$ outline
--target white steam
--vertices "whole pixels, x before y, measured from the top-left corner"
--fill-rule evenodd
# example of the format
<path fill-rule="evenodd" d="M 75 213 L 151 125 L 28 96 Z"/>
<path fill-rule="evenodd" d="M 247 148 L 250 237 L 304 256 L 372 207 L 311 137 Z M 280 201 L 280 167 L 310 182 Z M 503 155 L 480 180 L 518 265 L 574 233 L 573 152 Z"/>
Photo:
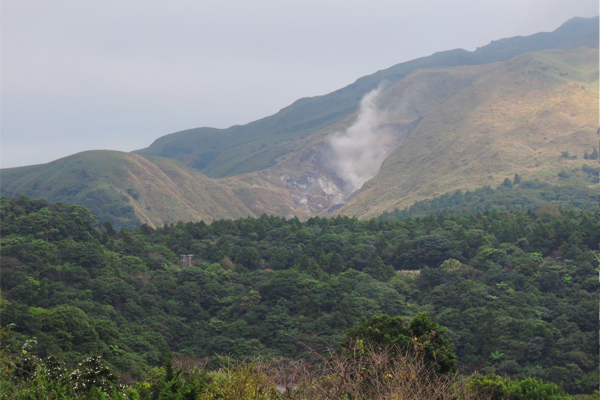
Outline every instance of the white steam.
<path fill-rule="evenodd" d="M 329 143 L 332 153 L 330 164 L 337 174 L 346 184 L 345 191 L 351 193 L 361 188 L 363 184 L 374 176 L 379 170 L 384 160 L 395 147 L 395 139 L 393 134 L 387 129 L 380 127 L 385 122 L 385 113 L 376 106 L 376 99 L 382 89 L 380 87 L 366 94 L 361 101 L 359 114 L 355 123 L 344 131 L 334 134 Z"/>

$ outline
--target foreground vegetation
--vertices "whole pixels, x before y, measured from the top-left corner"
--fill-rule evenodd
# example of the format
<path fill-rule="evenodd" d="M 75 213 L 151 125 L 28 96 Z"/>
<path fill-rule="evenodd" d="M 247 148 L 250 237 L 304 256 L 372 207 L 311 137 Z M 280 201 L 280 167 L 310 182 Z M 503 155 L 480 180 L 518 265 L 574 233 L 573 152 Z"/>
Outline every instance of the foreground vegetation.
<path fill-rule="evenodd" d="M 266 361 L 284 357 L 294 360 L 307 359 L 312 351 L 322 354 L 344 342 L 344 332 L 357 326 L 362 318 L 385 314 L 407 322 L 423 311 L 445 328 L 463 373 L 495 374 L 522 381 L 530 378 L 561 385 L 568 393 L 589 393 L 598 387 L 597 273 L 598 241 L 598 214 L 545 208 L 535 211 L 496 211 L 460 216 L 436 216 L 398 221 L 362 221 L 344 216 L 332 219 L 313 218 L 305 222 L 274 217 L 167 225 L 156 230 L 144 225 L 131 230 L 115 231 L 110 223 L 100 223 L 83 207 L 23 198 L 1 200 L 2 236 L 2 325 L 15 323 L 11 335 L 2 341 L 3 348 L 18 349 L 27 339 L 38 338 L 33 352 L 42 359 L 52 356 L 72 370 L 88 356 L 99 355 L 126 382 L 142 379 L 149 384 L 168 355 L 189 359 L 209 358 L 213 371 L 223 366 L 218 355 L 228 355 L 237 360 L 263 357 Z M 516 385 L 500 378 L 487 378 L 510 391 Z M 422 343 L 428 333 L 416 337 Z"/>
<path fill-rule="evenodd" d="M 317 399 L 345 400 L 349 399 L 474 400 L 502 399 L 511 400 L 567 400 L 574 399 L 558 385 L 531 378 L 518 381 L 492 374 L 464 376 L 454 372 L 441 373 L 428 361 L 422 346 L 416 342 L 408 348 L 375 348 L 370 342 L 359 340 L 353 345 L 325 355 L 312 352 L 313 359 L 294 361 L 288 359 L 256 360 L 250 363 L 237 363 L 225 358 L 221 359 L 223 366 L 215 370 L 206 370 L 206 362 L 179 358 L 167 359 L 162 367 L 152 369 L 142 381 L 123 384 L 100 357 L 88 357 L 71 370 L 51 356 L 44 360 L 24 355 L 13 360 L 1 359 L 4 369 L 1 380 L 0 393 L 4 399 L 134 399 L 138 400 L 169 399 L 250 399 L 254 400 Z M 582 398 L 599 399 L 598 392 Z"/>

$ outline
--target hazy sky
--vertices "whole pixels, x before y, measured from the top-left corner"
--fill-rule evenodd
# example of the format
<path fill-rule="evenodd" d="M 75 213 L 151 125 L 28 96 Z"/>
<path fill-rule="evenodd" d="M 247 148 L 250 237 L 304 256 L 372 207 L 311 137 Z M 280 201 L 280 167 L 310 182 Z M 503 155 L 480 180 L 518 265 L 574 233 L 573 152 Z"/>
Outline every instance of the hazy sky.
<path fill-rule="evenodd" d="M 598 15 L 598 0 L 381 0 L 297 1 L 275 0 L 234 1 L 76 0 L 1 0 L 1 167 L 10 167 L 43 163 L 80 151 L 92 149 L 132 150 L 146 147 L 160 136 L 180 130 L 202 126 L 225 127 L 249 122 L 274 113 L 301 97 L 325 94 L 351 83 L 360 77 L 411 59 L 454 48 L 474 49 L 496 39 L 553 30 L 573 16 L 592 17 Z"/>

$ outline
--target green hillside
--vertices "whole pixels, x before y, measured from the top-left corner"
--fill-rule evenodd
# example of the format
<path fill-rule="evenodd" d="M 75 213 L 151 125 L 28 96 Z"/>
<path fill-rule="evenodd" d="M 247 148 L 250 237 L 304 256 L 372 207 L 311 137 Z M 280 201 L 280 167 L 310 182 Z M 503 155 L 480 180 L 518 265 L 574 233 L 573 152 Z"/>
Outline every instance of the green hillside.
<path fill-rule="evenodd" d="M 599 81 L 598 18 L 574 18 L 553 32 L 495 41 L 475 51 L 451 50 L 393 66 L 328 95 L 301 99 L 271 117 L 226 129 L 201 128 L 170 134 L 138 152 L 86 151 L 45 164 L 1 170 L 0 202 L 0 398 L 12 399 L 272 399 L 289 398 L 372 399 L 377 398 L 566 400 L 599 396 L 598 280 L 599 244 Z M 394 343 L 385 355 L 375 351 Z"/>
<path fill-rule="evenodd" d="M 397 65 L 362 78 L 344 88 L 326 95 L 300 99 L 272 116 L 241 126 L 233 126 L 227 129 L 200 128 L 177 132 L 160 138 L 147 148 L 136 152 L 140 154 L 165 156 L 176 159 L 214 178 L 237 175 L 267 168 L 274 165 L 277 158 L 300 149 L 296 141 L 318 130 L 331 125 L 356 111 L 363 96 L 384 81 L 396 82 L 415 70 L 486 64 L 509 59 L 523 53 L 542 50 L 598 46 L 598 17 L 589 19 L 574 18 L 552 32 L 495 41 L 472 52 L 460 49 L 441 52 Z"/>
<path fill-rule="evenodd" d="M 157 157 L 146 158 L 138 155 L 114 151 L 88 151 L 69 156 L 47 164 L 2 170 L 2 196 L 13 196 L 24 195 L 86 206 L 96 214 L 101 221 L 110 221 L 116 226 L 134 227 L 144 223 L 154 226 L 161 226 L 166 223 L 180 221 L 210 221 L 220 218 L 238 218 L 254 214 L 225 186 L 217 183 L 198 172 L 174 160 Z"/>

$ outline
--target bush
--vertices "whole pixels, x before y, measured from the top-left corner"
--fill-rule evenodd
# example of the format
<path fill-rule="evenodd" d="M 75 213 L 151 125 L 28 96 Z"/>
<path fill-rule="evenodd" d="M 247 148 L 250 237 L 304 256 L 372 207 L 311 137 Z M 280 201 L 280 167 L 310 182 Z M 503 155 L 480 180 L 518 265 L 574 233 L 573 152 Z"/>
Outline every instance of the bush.
<path fill-rule="evenodd" d="M 468 385 L 470 389 L 484 396 L 488 396 L 492 400 L 562 400 L 573 399 L 570 395 L 566 394 L 562 388 L 553 383 L 546 383 L 541 380 L 533 378 L 529 378 L 519 381 L 515 381 L 492 374 L 487 375 L 474 375 Z"/>
<path fill-rule="evenodd" d="M 467 380 L 457 373 L 438 374 L 434 366 L 427 362 L 424 353 L 383 350 L 359 341 L 338 351 L 325 355 L 313 352 L 318 361 L 312 362 L 304 360 L 293 362 L 282 360 L 261 366 L 261 372 L 274 387 L 278 388 L 283 398 L 294 399 L 329 399 L 333 400 L 356 399 L 408 399 L 421 400 L 430 399 L 447 400 L 460 398 L 464 400 L 489 398 L 480 396 L 476 390 L 469 388 Z"/>
<path fill-rule="evenodd" d="M 453 351 L 453 345 L 450 340 L 445 337 L 446 329 L 442 328 L 429 317 L 427 313 L 418 313 L 406 327 L 401 317 L 390 317 L 386 315 L 376 316 L 369 320 L 363 318 L 358 326 L 346 332 L 347 338 L 342 345 L 342 349 L 354 346 L 357 341 L 363 341 L 371 347 L 380 351 L 384 351 L 418 353 L 422 353 L 425 361 L 435 371 L 442 374 L 455 371 L 455 366 L 457 358 Z"/>
<path fill-rule="evenodd" d="M 208 400 L 215 399 L 264 400 L 281 399 L 275 385 L 263 371 L 254 364 L 242 364 L 235 366 L 228 366 L 220 370 L 218 377 L 205 391 L 203 398 Z"/>

